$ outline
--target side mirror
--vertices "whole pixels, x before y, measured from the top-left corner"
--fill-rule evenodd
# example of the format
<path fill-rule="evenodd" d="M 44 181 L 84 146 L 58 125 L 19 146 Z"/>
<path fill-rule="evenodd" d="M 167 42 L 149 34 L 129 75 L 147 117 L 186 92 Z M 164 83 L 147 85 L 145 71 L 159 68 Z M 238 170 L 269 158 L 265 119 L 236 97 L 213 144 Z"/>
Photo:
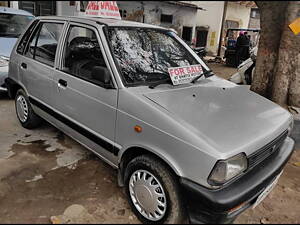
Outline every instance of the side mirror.
<path fill-rule="evenodd" d="M 99 85 L 107 89 L 112 89 L 113 87 L 113 85 L 111 79 L 111 75 L 109 71 L 106 67 L 98 66 L 94 66 L 96 67 L 93 67 L 91 75 L 92 79 L 98 81 L 96 82 L 100 84 Z"/>

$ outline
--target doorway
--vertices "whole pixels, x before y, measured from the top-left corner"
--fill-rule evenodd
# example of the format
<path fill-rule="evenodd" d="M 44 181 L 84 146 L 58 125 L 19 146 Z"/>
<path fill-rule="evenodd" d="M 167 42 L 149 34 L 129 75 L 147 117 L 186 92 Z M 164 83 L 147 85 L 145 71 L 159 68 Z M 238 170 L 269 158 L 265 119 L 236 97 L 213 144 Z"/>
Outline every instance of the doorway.
<path fill-rule="evenodd" d="M 191 43 L 192 39 L 192 27 L 189 27 L 183 26 L 182 33 L 182 39 L 189 43 Z"/>
<path fill-rule="evenodd" d="M 208 29 L 204 28 L 197 28 L 196 31 L 196 47 L 206 47 L 207 43 Z"/>

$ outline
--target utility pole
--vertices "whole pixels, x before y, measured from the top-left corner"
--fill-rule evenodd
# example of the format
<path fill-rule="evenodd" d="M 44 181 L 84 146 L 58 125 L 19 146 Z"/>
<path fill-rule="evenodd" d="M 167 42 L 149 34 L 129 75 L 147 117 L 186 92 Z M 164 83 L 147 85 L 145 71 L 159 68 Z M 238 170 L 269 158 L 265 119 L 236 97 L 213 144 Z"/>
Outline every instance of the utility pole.
<path fill-rule="evenodd" d="M 228 1 L 224 1 L 223 18 L 222 16 L 221 30 L 219 40 L 218 50 L 217 54 L 217 58 L 220 58 L 221 46 L 222 44 L 223 30 L 224 25 L 226 17 L 227 7 Z"/>

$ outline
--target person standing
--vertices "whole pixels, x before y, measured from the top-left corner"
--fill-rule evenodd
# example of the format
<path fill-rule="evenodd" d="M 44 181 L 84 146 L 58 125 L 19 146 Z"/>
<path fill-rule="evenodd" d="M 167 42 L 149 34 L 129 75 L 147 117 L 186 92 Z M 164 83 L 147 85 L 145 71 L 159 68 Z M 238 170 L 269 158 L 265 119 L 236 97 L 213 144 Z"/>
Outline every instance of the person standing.
<path fill-rule="evenodd" d="M 246 37 L 246 41 L 245 45 L 246 43 L 245 47 L 247 48 L 245 52 L 244 60 L 248 59 L 250 56 L 249 52 L 250 52 L 251 37 L 252 36 L 248 35 L 248 32 L 245 32 L 244 35 Z"/>
<path fill-rule="evenodd" d="M 246 35 L 245 35 L 243 31 L 240 31 L 239 36 L 237 39 L 236 46 L 236 66 L 237 66 L 243 61 L 249 57 L 249 47 L 250 41 Z"/>

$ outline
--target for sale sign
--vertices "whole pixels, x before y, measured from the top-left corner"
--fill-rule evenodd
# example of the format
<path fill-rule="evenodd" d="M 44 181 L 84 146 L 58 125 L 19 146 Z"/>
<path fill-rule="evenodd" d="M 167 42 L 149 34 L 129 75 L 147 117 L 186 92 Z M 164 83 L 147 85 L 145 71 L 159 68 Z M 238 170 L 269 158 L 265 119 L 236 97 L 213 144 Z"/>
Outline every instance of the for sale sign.
<path fill-rule="evenodd" d="M 108 18 L 121 19 L 120 12 L 119 14 L 119 9 L 117 5 L 116 1 L 89 1 L 85 13 L 86 16 L 90 16 L 97 17 Z"/>
<path fill-rule="evenodd" d="M 199 65 L 193 65 L 181 67 L 177 67 L 169 68 L 168 71 L 172 81 L 173 85 L 176 85 L 188 83 L 198 76 L 200 76 L 203 72 L 202 67 L 199 63 Z"/>

